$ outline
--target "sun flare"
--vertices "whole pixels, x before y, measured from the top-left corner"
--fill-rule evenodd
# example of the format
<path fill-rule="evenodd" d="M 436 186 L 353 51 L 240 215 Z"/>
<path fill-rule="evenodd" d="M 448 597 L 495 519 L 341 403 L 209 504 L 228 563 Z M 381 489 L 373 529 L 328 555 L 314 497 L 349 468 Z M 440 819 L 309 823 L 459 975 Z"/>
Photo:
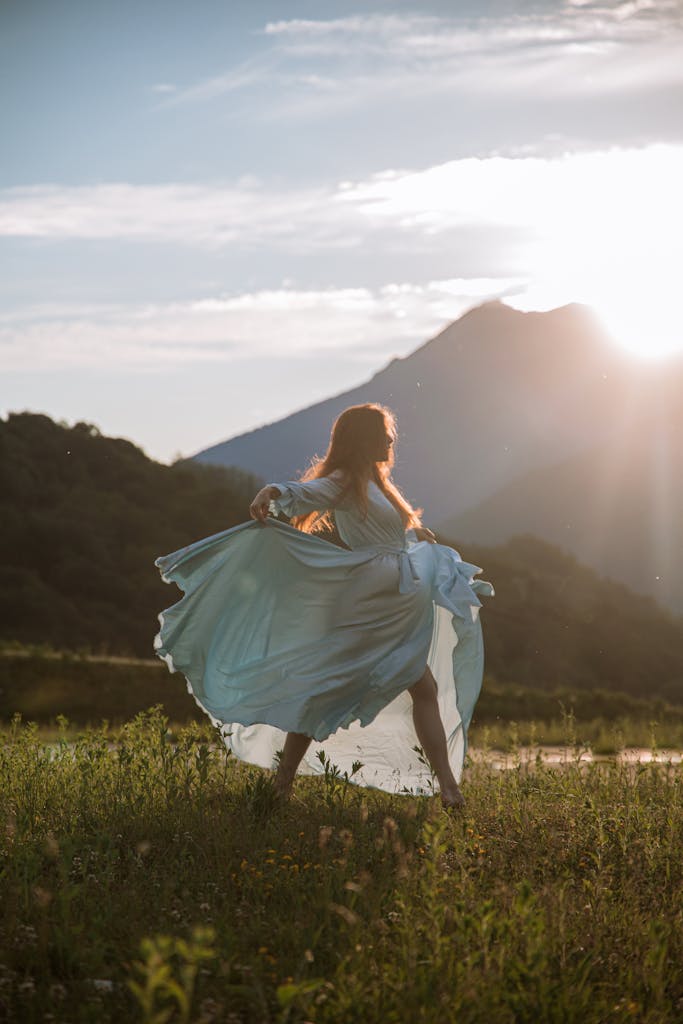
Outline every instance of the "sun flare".
<path fill-rule="evenodd" d="M 569 157 L 548 169 L 552 172 L 518 190 L 516 201 L 525 207 L 536 238 L 528 251 L 529 284 L 524 293 L 505 299 L 516 308 L 541 310 L 576 301 L 592 307 L 614 343 L 644 358 L 661 358 L 683 353 L 683 303 L 680 298 L 680 269 L 683 265 L 683 209 L 678 182 L 683 179 L 683 146 L 656 145 L 637 150 L 612 150 Z"/>
<path fill-rule="evenodd" d="M 592 305 L 606 330 L 616 343 L 640 356 L 655 359 L 661 359 L 677 354 L 683 354 L 683 311 L 676 295 L 653 292 L 649 294 L 622 294 L 609 298 L 593 301 Z"/>

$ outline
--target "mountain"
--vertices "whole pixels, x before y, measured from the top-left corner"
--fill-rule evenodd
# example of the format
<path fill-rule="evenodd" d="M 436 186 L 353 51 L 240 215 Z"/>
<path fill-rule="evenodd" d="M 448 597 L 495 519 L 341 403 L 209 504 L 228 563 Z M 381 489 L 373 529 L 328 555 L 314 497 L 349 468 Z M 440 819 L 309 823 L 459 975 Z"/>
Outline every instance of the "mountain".
<path fill-rule="evenodd" d="M 400 433 L 395 476 L 411 500 L 423 506 L 430 521 L 436 522 L 465 510 L 531 469 L 554 462 L 592 443 L 596 430 L 608 434 L 610 425 L 602 413 L 605 405 L 618 401 L 624 386 L 617 357 L 601 335 L 588 309 L 575 304 L 546 313 L 523 313 L 496 301 L 476 307 L 407 357 L 394 360 L 365 384 L 302 410 L 279 421 L 206 449 L 195 456 L 198 462 L 240 466 L 269 479 L 287 479 L 306 466 L 312 454 L 325 450 L 332 421 L 345 406 L 370 401 L 388 404 L 397 414 Z"/>
<path fill-rule="evenodd" d="M 312 454 L 324 451 L 333 419 L 347 405 L 374 400 L 389 405 L 397 414 L 400 433 L 395 478 L 411 501 L 425 509 L 425 521 L 464 541 L 500 542 L 518 533 L 534 533 L 562 546 L 605 573 L 663 601 L 674 609 L 683 610 L 683 573 L 676 571 L 683 546 L 683 504 L 678 480 L 683 424 L 683 362 L 651 363 L 626 354 L 610 340 L 589 308 L 574 303 L 545 313 L 519 312 L 496 300 L 474 308 L 407 357 L 393 361 L 363 385 L 198 453 L 197 461 L 244 467 L 270 481 L 292 478 L 306 466 Z"/>
<path fill-rule="evenodd" d="M 536 470 L 506 485 L 478 505 L 440 524 L 439 531 L 447 536 L 457 536 L 463 544 L 474 541 L 487 545 L 500 543 L 515 534 L 528 532 L 572 552 L 584 563 L 642 593 L 649 594 L 673 610 L 683 614 L 683 423 L 676 409 L 652 422 L 646 430 L 642 419 L 619 436 L 550 467 Z"/>

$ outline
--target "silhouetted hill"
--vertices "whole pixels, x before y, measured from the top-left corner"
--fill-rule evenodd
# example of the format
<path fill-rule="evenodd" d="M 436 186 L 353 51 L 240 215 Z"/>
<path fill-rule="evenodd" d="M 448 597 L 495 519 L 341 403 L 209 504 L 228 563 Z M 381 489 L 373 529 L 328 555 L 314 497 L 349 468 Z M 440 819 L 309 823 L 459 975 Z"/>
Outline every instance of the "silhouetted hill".
<path fill-rule="evenodd" d="M 442 533 L 489 545 L 499 543 L 516 532 L 528 532 L 573 552 L 581 561 L 628 584 L 631 588 L 651 595 L 675 611 L 683 613 L 683 423 L 675 394 L 667 396 L 673 407 L 666 412 L 664 393 L 656 416 L 648 422 L 639 416 L 619 435 L 557 465 L 535 471 L 511 483 L 475 507 L 439 526 Z"/>
<path fill-rule="evenodd" d="M 180 595 L 161 581 L 153 564 L 155 557 L 244 520 L 257 483 L 249 474 L 185 462 L 170 468 L 154 462 L 130 442 L 101 436 L 96 428 L 82 422 L 71 428 L 58 425 L 46 416 L 22 413 L 0 423 L 0 639 L 150 656 L 157 627 L 157 613 Z"/>
<path fill-rule="evenodd" d="M 486 602 L 484 617 L 487 672 L 502 682 L 509 681 L 548 692 L 565 687 L 591 691 L 610 690 L 640 698 L 663 698 L 683 704 L 683 620 L 662 609 L 655 600 L 633 592 L 624 585 L 599 575 L 569 554 L 532 536 L 515 536 L 504 544 L 492 547 L 461 543 L 454 545 L 470 561 L 485 568 L 484 576 L 496 585 L 496 597 Z"/>
<path fill-rule="evenodd" d="M 179 590 L 162 584 L 153 563 L 156 556 L 247 519 L 247 507 L 259 481 L 240 472 L 185 463 L 170 467 L 156 464 L 130 442 L 103 437 L 88 423 L 66 429 L 44 416 L 20 414 L 0 423 L 0 638 L 5 640 L 151 657 L 158 611 L 180 597 Z M 522 537 L 493 548 L 455 543 L 464 557 L 484 567 L 484 575 L 495 583 L 496 597 L 485 607 L 486 669 L 497 681 L 545 690 L 563 687 L 606 690 L 683 702 L 683 624 L 649 600 L 604 579 L 557 548 L 531 537 Z"/>
<path fill-rule="evenodd" d="M 621 389 L 620 375 L 606 372 L 615 358 L 587 308 L 575 304 L 546 313 L 521 313 L 499 302 L 488 302 L 470 311 L 408 357 L 396 359 L 365 384 L 300 411 L 277 422 L 204 450 L 194 457 L 200 462 L 248 467 L 266 479 L 287 479 L 306 466 L 312 453 L 324 451 L 332 421 L 345 406 L 371 400 L 388 404 L 398 415 L 400 435 L 395 476 L 410 498 L 424 507 L 432 522 L 455 515 L 536 466 L 551 464 L 593 442 L 597 434 L 610 432 L 605 415 L 590 417 Z"/>
<path fill-rule="evenodd" d="M 683 430 L 683 362 L 647 363 L 625 353 L 610 341 L 589 308 L 574 303 L 545 313 L 522 313 L 496 301 L 477 306 L 406 358 L 395 360 L 365 384 L 196 455 L 199 461 L 248 467 L 269 481 L 294 477 L 314 452 L 324 450 L 333 418 L 347 405 L 373 400 L 388 404 L 397 414 L 401 433 L 395 477 L 410 499 L 425 509 L 425 520 L 450 535 L 483 542 L 498 542 L 518 533 L 533 533 L 557 543 L 605 573 L 682 610 L 683 503 L 680 486 Z"/>

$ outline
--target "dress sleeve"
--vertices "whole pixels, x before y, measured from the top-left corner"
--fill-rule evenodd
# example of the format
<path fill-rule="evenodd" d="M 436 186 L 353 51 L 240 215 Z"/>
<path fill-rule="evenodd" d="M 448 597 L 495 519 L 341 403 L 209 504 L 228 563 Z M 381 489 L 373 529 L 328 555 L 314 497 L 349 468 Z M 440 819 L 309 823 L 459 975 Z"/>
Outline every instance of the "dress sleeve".
<path fill-rule="evenodd" d="M 274 482 L 268 486 L 274 486 L 278 488 L 281 495 L 271 501 L 271 509 L 288 517 L 303 515 L 316 511 L 324 511 L 333 507 L 342 495 L 344 489 L 341 480 L 341 475 L 335 472 L 329 476 L 306 481 Z"/>

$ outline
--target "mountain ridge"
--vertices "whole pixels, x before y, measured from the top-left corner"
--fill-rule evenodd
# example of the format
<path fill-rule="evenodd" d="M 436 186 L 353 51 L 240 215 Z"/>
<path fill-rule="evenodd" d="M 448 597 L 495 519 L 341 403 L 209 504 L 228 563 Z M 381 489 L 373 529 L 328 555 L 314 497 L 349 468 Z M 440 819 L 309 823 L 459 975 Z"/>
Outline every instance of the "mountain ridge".
<path fill-rule="evenodd" d="M 683 392 L 683 362 L 649 363 L 622 351 L 607 334 L 590 307 L 574 302 L 546 312 L 515 310 L 499 300 L 477 305 L 408 355 L 392 360 L 364 383 L 196 454 L 197 461 L 246 467 L 269 482 L 290 479 L 306 468 L 313 454 L 324 452 L 333 420 L 346 405 L 377 400 L 397 413 L 399 431 L 394 478 L 410 500 L 425 509 L 425 519 L 472 541 L 505 540 L 515 533 L 533 532 L 584 557 L 591 545 L 560 534 L 538 518 L 543 488 L 557 489 L 558 467 L 575 458 L 595 467 L 580 474 L 586 495 L 605 489 L 601 474 L 608 480 L 631 446 L 640 451 L 641 478 L 624 473 L 610 504 L 616 549 L 625 508 L 643 506 L 639 530 L 624 527 L 624 540 L 650 564 L 661 563 L 662 550 L 683 550 L 682 498 L 674 488 L 668 523 L 662 512 L 662 486 L 656 475 L 674 474 L 683 461 L 678 438 L 683 436 L 683 414 L 676 397 Z M 663 593 L 643 576 L 636 576 L 618 552 L 610 560 L 596 560 L 595 567 L 648 593 Z M 683 571 L 664 597 L 670 607 L 683 608 Z M 509 522 L 503 498 L 506 488 L 517 489 L 517 513 Z M 549 478 L 523 494 L 524 481 L 546 472 Z M 665 543 L 655 535 L 658 529 L 670 531 Z M 641 492 L 651 493 L 651 508 L 642 502 Z M 603 460 L 590 454 L 600 449 L 610 453 Z M 485 530 L 477 528 L 477 515 L 488 522 Z M 662 417 L 668 425 L 662 435 Z"/>
<path fill-rule="evenodd" d="M 244 467 L 270 480 L 291 478 L 306 468 L 312 456 L 325 450 L 332 421 L 347 405 L 376 400 L 397 411 L 400 436 L 395 473 L 398 482 L 415 502 L 430 505 L 429 513 L 437 518 L 454 508 L 451 488 L 440 488 L 435 480 L 442 458 L 430 458 L 429 445 L 424 445 L 419 421 L 436 416 L 446 424 L 455 394 L 465 417 L 479 416 L 481 397 L 470 394 L 473 381 L 482 393 L 500 367 L 491 366 L 488 354 L 495 340 L 505 333 L 508 349 L 516 334 L 537 335 L 536 342 L 545 338 L 548 322 L 562 342 L 566 330 L 557 332 L 556 320 L 585 321 L 587 308 L 573 303 L 546 314 L 520 312 L 500 302 L 489 302 L 476 306 L 407 356 L 396 358 L 365 382 L 270 423 L 203 450 L 194 456 L 196 461 Z M 496 490 L 502 465 L 496 464 L 489 482 L 478 457 L 474 461 L 483 490 L 481 496 Z M 470 389 L 465 391 L 452 362 L 461 354 L 469 360 L 467 376 Z M 499 417 L 506 408 L 511 418 L 514 414 L 504 394 L 497 394 Z M 499 463 L 505 446 L 492 438 L 489 454 L 495 449 Z M 499 344 L 495 354 L 499 365 L 502 351 Z M 427 502 L 420 496 L 424 493 L 432 498 Z M 426 374 L 430 380 L 419 380 Z"/>

